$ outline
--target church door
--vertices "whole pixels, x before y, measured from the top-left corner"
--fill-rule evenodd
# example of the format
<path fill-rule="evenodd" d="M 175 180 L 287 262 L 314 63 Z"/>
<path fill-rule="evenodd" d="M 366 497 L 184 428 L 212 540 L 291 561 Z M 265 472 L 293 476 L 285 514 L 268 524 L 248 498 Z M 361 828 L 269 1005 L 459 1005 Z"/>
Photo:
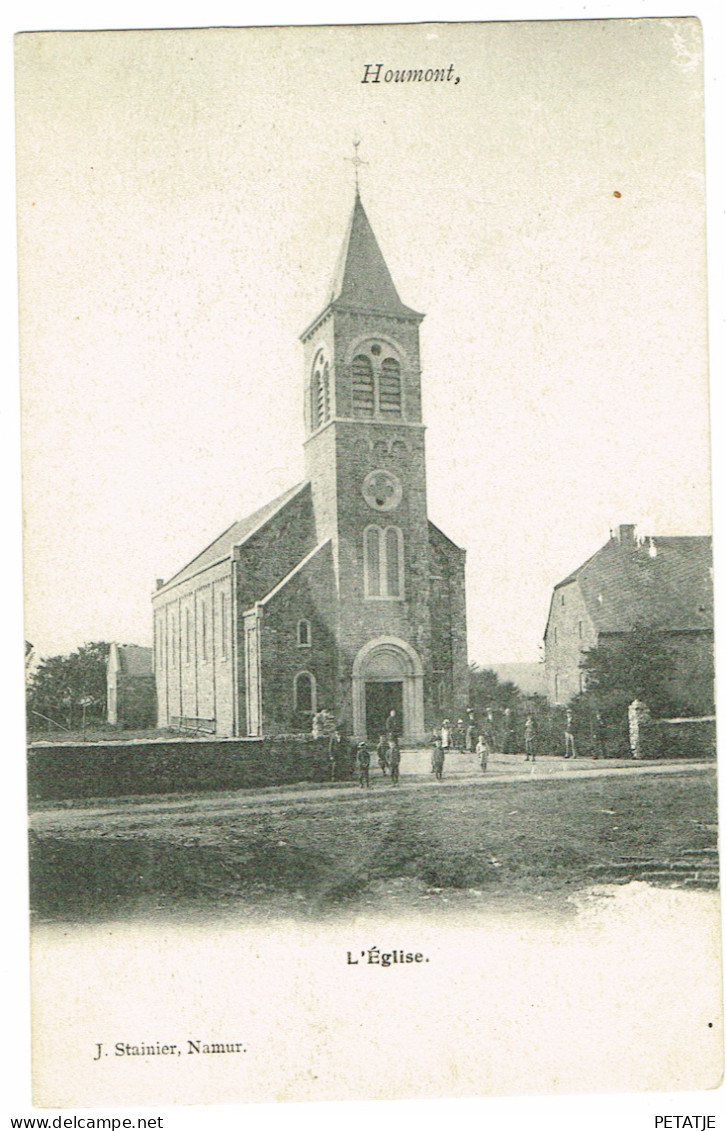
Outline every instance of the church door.
<path fill-rule="evenodd" d="M 377 741 L 381 734 L 386 733 L 386 721 L 392 708 L 396 711 L 400 729 L 403 721 L 403 682 L 391 682 L 365 681 L 365 709 L 367 738 L 371 741 Z"/>

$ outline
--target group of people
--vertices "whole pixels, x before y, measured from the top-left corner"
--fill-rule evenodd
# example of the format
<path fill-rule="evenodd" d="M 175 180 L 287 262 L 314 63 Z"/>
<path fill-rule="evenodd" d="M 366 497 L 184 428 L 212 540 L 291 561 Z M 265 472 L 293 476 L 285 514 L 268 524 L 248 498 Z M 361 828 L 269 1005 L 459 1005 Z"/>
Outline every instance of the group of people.
<path fill-rule="evenodd" d="M 510 708 L 505 709 L 500 727 L 496 723 L 493 709 L 488 709 L 482 726 L 477 725 L 474 709 L 468 708 L 465 721 L 462 717 L 454 727 L 448 718 L 432 734 L 431 770 L 437 781 L 442 781 L 446 757 L 452 750 L 476 754 L 482 771 L 486 771 L 491 755 L 495 752 L 506 754 L 522 753 L 515 739 L 515 720 Z M 399 784 L 401 759 L 400 742 L 401 731 L 396 711 L 391 709 L 375 749 L 375 757 L 381 773 L 395 786 Z M 371 744 L 361 740 L 356 747 L 356 773 L 361 788 L 370 788 Z M 538 753 L 537 728 L 534 716 L 528 713 L 523 728 L 525 761 L 535 762 Z M 331 782 L 337 779 L 344 748 L 344 741 L 338 729 L 333 729 L 329 740 L 329 754 Z M 578 742 L 576 736 L 575 716 L 571 710 L 566 710 L 564 740 L 564 758 L 578 758 Z M 602 716 L 598 711 L 593 724 L 594 757 L 606 757 L 606 726 Z"/>
<path fill-rule="evenodd" d="M 432 758 L 432 769 L 438 778 L 442 775 L 445 756 L 451 750 L 455 750 L 477 754 L 482 770 L 486 770 L 490 756 L 495 752 L 507 755 L 522 753 L 521 737 L 523 737 L 525 761 L 535 762 L 538 752 L 538 730 L 535 717 L 531 712 L 526 715 L 521 736 L 517 738 L 515 717 L 511 708 L 506 708 L 499 722 L 495 719 L 494 708 L 488 708 L 482 725 L 478 726 L 473 708 L 468 708 L 466 720 L 460 718 L 455 726 L 446 718 L 432 736 L 434 751 Z M 592 756 L 596 759 L 607 756 L 606 741 L 607 730 L 605 721 L 601 713 L 597 711 L 592 724 Z M 564 737 L 564 758 L 578 758 L 580 742 L 576 736 L 576 721 L 574 713 L 568 709 L 565 716 Z"/>
<path fill-rule="evenodd" d="M 385 733 L 381 733 L 375 750 L 378 766 L 384 777 L 389 777 L 392 785 L 397 786 L 400 780 L 400 764 L 401 760 L 400 741 L 400 727 L 396 711 L 392 709 L 387 717 Z M 360 788 L 370 788 L 371 749 L 367 741 L 360 741 L 356 749 L 356 770 Z M 339 729 L 334 729 L 331 735 L 328 748 L 330 765 L 331 781 L 336 781 L 343 752 L 343 740 Z"/>

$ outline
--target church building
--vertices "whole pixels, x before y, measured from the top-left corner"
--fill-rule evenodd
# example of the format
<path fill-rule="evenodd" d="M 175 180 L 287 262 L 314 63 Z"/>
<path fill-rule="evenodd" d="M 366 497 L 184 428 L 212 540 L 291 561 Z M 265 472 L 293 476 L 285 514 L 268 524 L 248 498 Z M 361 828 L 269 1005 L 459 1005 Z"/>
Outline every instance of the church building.
<path fill-rule="evenodd" d="M 352 213 L 326 305 L 304 332 L 305 480 L 254 514 L 234 524 L 167 582 L 159 582 L 153 598 L 155 670 L 159 725 L 225 736 L 309 732 L 313 714 L 324 707 L 355 737 L 378 737 L 392 708 L 398 713 L 404 742 L 421 741 L 443 715 L 462 714 L 468 695 L 465 595 L 465 553 L 428 519 L 418 326 L 424 317 L 402 303 L 357 192 Z"/>

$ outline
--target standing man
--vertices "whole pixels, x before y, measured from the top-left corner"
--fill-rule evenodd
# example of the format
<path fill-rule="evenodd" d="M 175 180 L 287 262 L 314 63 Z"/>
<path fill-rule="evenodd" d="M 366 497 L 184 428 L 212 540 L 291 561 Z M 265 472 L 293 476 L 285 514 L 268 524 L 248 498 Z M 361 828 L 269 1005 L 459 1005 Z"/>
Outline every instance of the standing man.
<path fill-rule="evenodd" d="M 330 764 L 331 782 L 337 781 L 337 775 L 342 753 L 342 740 L 339 730 L 335 729 L 330 737 L 328 749 L 328 755 Z"/>
<path fill-rule="evenodd" d="M 607 734 L 606 725 L 601 712 L 597 711 L 593 727 L 594 749 L 594 758 L 607 757 L 606 750 L 606 736 Z"/>
<path fill-rule="evenodd" d="M 485 740 L 492 754 L 497 747 L 497 741 L 496 728 L 493 709 L 489 707 L 486 712 L 486 720 L 483 732 Z"/>
<path fill-rule="evenodd" d="M 513 753 L 514 741 L 514 721 L 511 708 L 507 707 L 504 714 L 503 754 L 509 754 Z"/>
<path fill-rule="evenodd" d="M 389 744 L 393 740 L 397 745 L 401 732 L 397 713 L 395 709 L 391 709 L 386 721 L 386 733 Z"/>
<path fill-rule="evenodd" d="M 526 719 L 524 727 L 525 755 L 526 754 L 525 760 L 535 762 L 535 726 L 533 718 L 530 713 Z"/>
<path fill-rule="evenodd" d="M 475 715 L 473 710 L 470 706 L 467 710 L 466 745 L 467 752 L 473 752 L 476 750 L 477 738 L 477 727 Z"/>
<path fill-rule="evenodd" d="M 565 758 L 577 758 L 574 728 L 574 719 L 573 712 L 568 709 L 566 713 L 565 732 Z"/>
<path fill-rule="evenodd" d="M 365 741 L 358 744 L 357 753 L 357 760 L 359 776 L 359 783 L 361 788 L 370 788 L 369 774 L 370 762 L 370 752 Z"/>
<path fill-rule="evenodd" d="M 401 758 L 400 749 L 397 743 L 393 743 L 389 748 L 390 771 L 391 781 L 393 785 L 398 785 L 400 777 L 400 764 Z"/>

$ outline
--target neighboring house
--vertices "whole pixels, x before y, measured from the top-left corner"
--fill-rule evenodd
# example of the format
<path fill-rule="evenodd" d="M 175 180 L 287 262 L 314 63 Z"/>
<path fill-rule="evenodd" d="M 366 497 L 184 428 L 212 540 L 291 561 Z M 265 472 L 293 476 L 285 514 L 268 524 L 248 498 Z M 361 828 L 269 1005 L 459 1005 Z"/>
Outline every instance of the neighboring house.
<path fill-rule="evenodd" d="M 554 588 L 545 635 L 545 661 L 548 700 L 555 704 L 565 704 L 585 688 L 585 676 L 579 666 L 584 652 L 618 638 L 640 624 L 659 631 L 676 664 L 668 692 L 679 708 L 709 713 L 713 708 L 713 601 L 712 544 L 710 536 L 652 537 L 637 539 L 633 525 L 621 525 L 608 543 Z"/>
<path fill-rule="evenodd" d="M 405 740 L 422 739 L 443 712 L 461 711 L 467 704 L 468 688 L 463 551 L 428 520 L 419 344 L 421 315 L 402 303 L 357 192 L 351 218 L 327 302 L 302 336 L 304 359 L 305 481 L 228 530 L 172 578 L 158 584 L 153 600 L 158 725 L 250 736 L 310 730 L 313 713 L 324 708 L 355 736 L 378 736 L 391 709 L 396 709 Z"/>
<path fill-rule="evenodd" d="M 149 728 L 156 725 L 155 683 L 153 669 L 153 648 L 112 643 L 107 662 L 107 719 L 109 724 L 125 729 Z"/>

